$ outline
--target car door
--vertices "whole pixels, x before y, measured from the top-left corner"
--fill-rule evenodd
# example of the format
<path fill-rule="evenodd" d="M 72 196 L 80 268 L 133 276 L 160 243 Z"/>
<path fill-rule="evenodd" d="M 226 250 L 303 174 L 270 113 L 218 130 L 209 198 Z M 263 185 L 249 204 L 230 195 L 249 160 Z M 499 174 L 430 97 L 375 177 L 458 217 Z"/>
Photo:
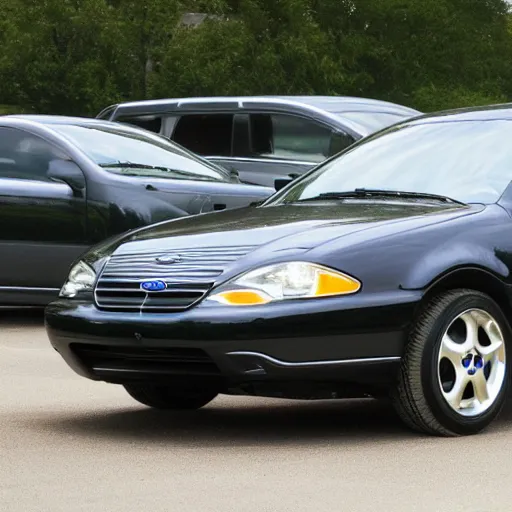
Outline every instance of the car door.
<path fill-rule="evenodd" d="M 86 248 L 86 192 L 76 193 L 67 184 L 50 179 L 47 174 L 51 162 L 59 159 L 71 160 L 61 149 L 38 136 L 21 129 L 0 126 L 0 303 L 9 302 L 9 297 L 18 302 L 20 295 L 27 294 L 34 296 L 55 294 L 63 283 L 70 265 Z"/>

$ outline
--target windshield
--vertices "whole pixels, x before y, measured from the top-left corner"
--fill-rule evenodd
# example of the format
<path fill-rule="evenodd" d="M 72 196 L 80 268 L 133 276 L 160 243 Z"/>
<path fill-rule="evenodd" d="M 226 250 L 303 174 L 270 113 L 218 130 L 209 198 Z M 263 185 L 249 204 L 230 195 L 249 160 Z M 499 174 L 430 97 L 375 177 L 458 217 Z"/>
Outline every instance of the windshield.
<path fill-rule="evenodd" d="M 55 130 L 65 135 L 77 145 L 96 163 L 110 172 L 130 176 L 164 178 L 187 180 L 229 181 L 229 178 L 214 166 L 190 153 L 178 146 L 158 136 L 154 136 L 136 128 L 115 127 L 100 125 L 62 125 L 53 125 Z"/>
<path fill-rule="evenodd" d="M 352 191 L 359 188 L 404 191 L 447 196 L 466 203 L 492 203 L 498 200 L 512 179 L 512 122 L 507 120 L 483 121 L 417 122 L 397 126 L 382 134 L 369 137 L 337 157 L 318 167 L 291 187 L 275 195 L 268 204 L 288 203 L 306 199 L 332 192 Z"/>
<path fill-rule="evenodd" d="M 370 133 L 374 132 L 391 125 L 403 120 L 404 116 L 400 115 L 380 112 L 366 112 L 345 112 L 337 113 L 338 116 L 343 119 L 347 119 L 355 122 L 368 129 Z"/>

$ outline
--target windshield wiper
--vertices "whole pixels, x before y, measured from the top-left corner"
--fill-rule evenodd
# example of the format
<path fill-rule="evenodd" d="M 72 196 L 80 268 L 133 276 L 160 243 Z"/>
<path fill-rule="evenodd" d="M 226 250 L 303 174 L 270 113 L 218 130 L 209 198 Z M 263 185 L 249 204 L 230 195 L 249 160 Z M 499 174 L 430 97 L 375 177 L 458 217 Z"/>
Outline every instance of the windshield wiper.
<path fill-rule="evenodd" d="M 159 170 L 168 172 L 172 170 L 166 167 L 143 164 L 128 162 L 118 162 L 114 163 L 103 163 L 97 164 L 101 167 L 106 168 L 111 168 L 116 169 L 114 168 L 142 169 L 146 169 Z M 180 172 L 178 171 L 171 171 L 174 172 Z"/>
<path fill-rule="evenodd" d="M 136 163 L 128 162 L 117 162 L 115 163 L 102 163 L 98 164 L 101 168 L 122 169 L 124 168 L 129 169 L 143 169 L 161 171 L 166 173 L 175 175 L 179 176 L 183 176 L 191 180 L 210 181 L 217 181 L 214 177 L 195 175 L 188 172 L 175 169 L 168 168 L 163 166 L 156 166 L 145 164 Z"/>
<path fill-rule="evenodd" d="M 466 204 L 447 196 L 442 195 L 425 193 L 391 190 L 358 188 L 352 191 L 332 192 L 323 193 L 310 198 L 300 199 L 295 202 L 321 201 L 321 200 L 353 198 L 382 197 L 387 197 L 413 199 L 429 199 L 449 203 L 459 204 L 465 206 Z"/>

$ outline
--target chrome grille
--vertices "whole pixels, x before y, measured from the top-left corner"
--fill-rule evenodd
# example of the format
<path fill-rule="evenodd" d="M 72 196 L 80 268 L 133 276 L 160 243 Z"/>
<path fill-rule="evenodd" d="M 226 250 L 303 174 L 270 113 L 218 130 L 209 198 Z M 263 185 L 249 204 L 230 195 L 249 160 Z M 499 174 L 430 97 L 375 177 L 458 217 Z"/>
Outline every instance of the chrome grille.
<path fill-rule="evenodd" d="M 161 312 L 180 311 L 190 307 L 203 298 L 213 285 L 216 279 L 224 270 L 228 264 L 246 255 L 255 246 L 237 246 L 233 247 L 190 249 L 182 250 L 178 249 L 114 255 L 109 260 L 98 280 L 95 291 L 95 300 L 98 308 L 113 311 Z M 141 289 L 141 282 L 152 279 L 157 279 L 167 283 L 164 291 L 147 292 Z M 177 262 L 170 264 L 157 263 L 156 258 L 170 254 L 180 256 Z"/>

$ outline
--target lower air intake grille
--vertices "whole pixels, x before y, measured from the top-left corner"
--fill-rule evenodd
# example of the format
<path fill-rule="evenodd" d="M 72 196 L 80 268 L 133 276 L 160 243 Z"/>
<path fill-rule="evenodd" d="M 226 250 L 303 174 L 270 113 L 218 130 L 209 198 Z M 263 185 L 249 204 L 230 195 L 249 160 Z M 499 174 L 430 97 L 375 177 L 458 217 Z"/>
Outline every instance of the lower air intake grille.
<path fill-rule="evenodd" d="M 246 255 L 255 246 L 238 246 L 234 247 L 192 249 L 154 252 L 118 254 L 111 257 L 97 283 L 95 291 L 96 306 L 100 309 L 112 311 L 165 313 L 185 310 L 201 300 L 214 284 L 215 280 L 230 263 Z M 166 284 L 160 291 L 145 291 L 140 287 L 143 282 L 153 280 Z"/>
<path fill-rule="evenodd" d="M 161 374 L 178 375 L 182 374 L 209 375 L 218 375 L 219 371 L 212 359 L 203 350 L 192 348 L 154 348 L 111 346 L 75 343 L 70 345 L 73 352 L 87 368 L 98 374 L 116 372 L 126 374 L 130 373 L 137 374 L 141 376 L 151 374 Z"/>

